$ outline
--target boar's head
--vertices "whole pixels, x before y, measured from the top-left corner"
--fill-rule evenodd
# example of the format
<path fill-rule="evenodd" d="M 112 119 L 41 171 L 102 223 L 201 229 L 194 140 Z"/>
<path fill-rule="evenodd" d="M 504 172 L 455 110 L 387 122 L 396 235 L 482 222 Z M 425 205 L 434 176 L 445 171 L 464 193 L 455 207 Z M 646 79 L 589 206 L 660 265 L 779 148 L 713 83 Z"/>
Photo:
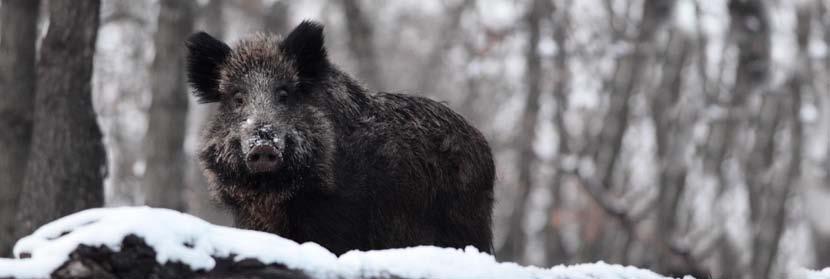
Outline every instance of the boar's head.
<path fill-rule="evenodd" d="M 188 50 L 188 78 L 199 103 L 218 103 L 218 109 L 203 135 L 200 159 L 214 187 L 232 187 L 260 191 L 274 191 L 292 194 L 305 188 L 331 187 L 335 133 L 330 114 L 325 108 L 326 77 L 333 69 L 329 64 L 323 42 L 323 27 L 317 23 L 305 21 L 283 38 L 275 35 L 257 34 L 242 40 L 233 48 L 203 32 L 190 36 L 186 42 Z"/>

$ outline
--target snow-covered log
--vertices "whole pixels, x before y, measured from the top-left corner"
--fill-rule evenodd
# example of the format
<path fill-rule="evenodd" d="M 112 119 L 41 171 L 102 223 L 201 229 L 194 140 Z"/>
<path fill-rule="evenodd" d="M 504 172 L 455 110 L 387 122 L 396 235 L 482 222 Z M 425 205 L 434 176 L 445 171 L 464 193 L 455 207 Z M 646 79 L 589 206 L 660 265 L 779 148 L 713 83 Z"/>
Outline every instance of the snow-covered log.
<path fill-rule="evenodd" d="M 464 250 L 423 246 L 413 248 L 372 251 L 352 251 L 338 257 L 315 243 L 297 243 L 272 234 L 213 225 L 193 216 L 170 210 L 143 207 L 87 209 L 46 225 L 16 243 L 14 250 L 16 259 L 0 259 L 0 278 L 276 278 L 551 278 L 572 279 L 606 278 L 629 279 L 660 279 L 665 277 L 644 269 L 599 263 L 552 267 L 548 269 L 520 266 L 513 263 L 498 263 L 491 255 L 480 252 L 470 247 Z M 805 272 L 805 278 L 819 278 L 830 271 Z"/>

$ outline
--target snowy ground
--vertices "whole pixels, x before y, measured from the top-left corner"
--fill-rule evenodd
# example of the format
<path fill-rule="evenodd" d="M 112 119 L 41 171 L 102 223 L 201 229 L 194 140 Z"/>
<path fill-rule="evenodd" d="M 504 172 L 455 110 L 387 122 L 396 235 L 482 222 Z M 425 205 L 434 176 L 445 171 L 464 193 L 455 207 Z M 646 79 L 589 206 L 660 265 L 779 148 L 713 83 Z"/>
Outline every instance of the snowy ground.
<path fill-rule="evenodd" d="M 215 266 L 214 257 L 227 257 L 234 254 L 236 260 L 255 259 L 267 264 L 280 263 L 290 268 L 302 270 L 315 277 L 325 278 L 337 276 L 343 278 L 389 274 L 410 278 L 561 278 L 586 279 L 590 278 L 643 279 L 666 278 L 647 270 L 601 263 L 566 266 L 558 266 L 548 269 L 533 267 L 523 267 L 513 263 L 497 263 L 491 255 L 479 252 L 471 247 L 464 250 L 430 247 L 421 247 L 375 251 L 352 251 L 338 257 L 317 244 L 309 243 L 300 244 L 271 234 L 213 225 L 195 217 L 172 210 L 143 207 L 124 207 L 86 210 L 63 218 L 42 227 L 31 235 L 20 240 L 14 248 L 15 255 L 30 254 L 30 259 L 0 259 L 0 277 L 44 278 L 68 259 L 68 255 L 80 244 L 94 246 L 105 245 L 116 251 L 125 235 L 133 234 L 143 238 L 157 253 L 156 260 L 161 264 L 174 260 L 189 265 L 192 269 L 209 270 Z M 830 269 L 822 271 L 806 271 L 799 275 L 805 279 L 830 278 Z"/>
<path fill-rule="evenodd" d="M 829 267 L 819 271 L 806 270 L 802 270 L 799 274 L 796 275 L 794 279 L 830 279 L 830 267 Z"/>

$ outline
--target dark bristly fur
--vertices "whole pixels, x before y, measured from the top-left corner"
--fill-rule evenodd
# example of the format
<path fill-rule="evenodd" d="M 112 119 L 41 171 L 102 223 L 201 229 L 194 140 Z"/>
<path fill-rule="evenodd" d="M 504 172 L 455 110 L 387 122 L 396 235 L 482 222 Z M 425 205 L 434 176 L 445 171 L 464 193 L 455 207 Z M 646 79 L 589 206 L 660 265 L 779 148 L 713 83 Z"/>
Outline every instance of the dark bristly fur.
<path fill-rule="evenodd" d="M 272 35 L 258 34 L 239 42 L 233 49 L 201 32 L 189 38 L 189 78 L 197 96 L 207 102 L 220 101 L 220 109 L 203 136 L 200 158 L 215 196 L 232 210 L 240 227 L 275 233 L 299 242 L 313 241 L 338 254 L 354 249 L 366 250 L 426 245 L 461 248 L 471 244 L 483 251 L 491 251 L 491 221 L 493 198 L 494 166 L 489 146 L 479 131 L 443 104 L 425 98 L 389 93 L 370 93 L 367 89 L 329 63 L 323 43 L 322 25 L 305 21 L 283 39 Z M 284 141 L 284 148 L 280 150 L 281 168 L 264 173 L 252 173 L 246 166 L 246 143 L 259 127 L 273 127 L 276 141 Z"/>
<path fill-rule="evenodd" d="M 204 32 L 200 32 L 192 35 L 188 38 L 187 43 L 188 50 L 190 57 L 201 57 L 201 59 L 189 59 L 187 67 L 190 84 L 196 89 L 194 93 L 200 103 L 220 102 L 220 95 L 218 91 L 219 66 L 223 64 L 225 59 L 231 50 L 227 45 Z"/>

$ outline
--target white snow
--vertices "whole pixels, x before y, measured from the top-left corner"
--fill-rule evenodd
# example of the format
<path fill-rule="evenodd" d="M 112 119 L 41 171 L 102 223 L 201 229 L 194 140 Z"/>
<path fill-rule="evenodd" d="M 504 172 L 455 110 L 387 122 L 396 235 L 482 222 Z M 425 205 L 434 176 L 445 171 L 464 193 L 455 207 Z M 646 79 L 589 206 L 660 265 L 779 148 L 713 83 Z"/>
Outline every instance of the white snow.
<path fill-rule="evenodd" d="M 20 240 L 14 248 L 14 253 L 18 258 L 23 253 L 31 254 L 31 259 L 0 259 L 0 277 L 37 278 L 46 277 L 68 259 L 68 255 L 80 244 L 95 246 L 104 245 L 117 251 L 124 236 L 133 234 L 143 238 L 145 242 L 156 250 L 158 263 L 177 261 L 199 270 L 210 270 L 215 264 L 213 257 L 226 257 L 233 254 L 236 260 L 256 259 L 264 263 L 281 263 L 290 268 L 303 270 L 314 277 L 331 278 L 338 276 L 342 278 L 388 274 L 411 278 L 570 278 L 574 279 L 605 278 L 632 279 L 636 278 L 655 279 L 664 277 L 647 270 L 603 263 L 557 266 L 547 269 L 535 267 L 525 267 L 512 263 L 499 263 L 490 255 L 469 247 L 463 250 L 425 246 L 410 248 L 373 251 L 352 251 L 338 257 L 315 243 L 299 244 L 272 234 L 213 225 L 190 215 L 171 210 L 145 207 L 121 207 L 92 209 L 73 214 L 43 226 L 32 234 Z"/>
<path fill-rule="evenodd" d="M 819 271 L 807 270 L 803 270 L 792 279 L 830 279 L 830 267 L 824 269 Z"/>

